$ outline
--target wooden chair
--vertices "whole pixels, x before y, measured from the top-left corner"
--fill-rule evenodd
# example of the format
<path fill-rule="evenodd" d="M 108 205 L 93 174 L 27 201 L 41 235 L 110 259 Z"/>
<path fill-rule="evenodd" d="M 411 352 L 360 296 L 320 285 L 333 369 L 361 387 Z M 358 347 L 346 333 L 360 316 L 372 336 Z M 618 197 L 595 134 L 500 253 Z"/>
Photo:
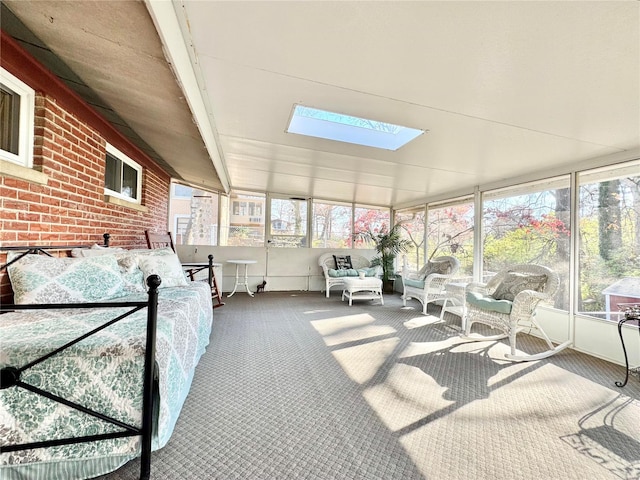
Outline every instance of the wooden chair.
<path fill-rule="evenodd" d="M 218 286 L 213 266 L 213 255 L 208 255 L 208 264 L 200 264 L 190 263 L 182 264 L 191 281 L 196 281 L 195 275 L 199 272 L 208 269 L 208 282 L 211 288 L 212 294 L 212 299 L 214 299 L 214 308 L 224 305 L 222 301 L 222 294 Z M 175 253 L 176 251 L 172 238 L 171 232 L 161 233 L 152 232 L 147 230 L 145 232 L 148 248 L 152 249 L 171 248 Z"/>

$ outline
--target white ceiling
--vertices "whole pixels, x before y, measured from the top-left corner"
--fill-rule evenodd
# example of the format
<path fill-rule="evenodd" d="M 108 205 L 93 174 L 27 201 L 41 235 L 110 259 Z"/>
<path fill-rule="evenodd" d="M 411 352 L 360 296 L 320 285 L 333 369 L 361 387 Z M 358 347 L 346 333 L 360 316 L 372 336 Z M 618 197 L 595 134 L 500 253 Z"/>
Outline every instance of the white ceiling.
<path fill-rule="evenodd" d="M 380 205 L 406 206 L 453 193 L 473 192 L 474 186 L 491 184 L 515 177 L 536 176 L 571 168 L 596 157 L 637 149 L 640 145 L 640 3 L 636 1 L 455 2 L 451 1 L 261 2 L 196 1 L 168 2 L 144 0 L 152 21 L 168 60 L 182 88 L 200 132 L 199 147 L 204 141 L 209 155 L 207 169 L 215 165 L 221 184 L 233 188 Z M 285 132 L 292 107 L 297 103 L 352 115 L 429 130 L 415 141 L 394 152 L 305 137 Z M 121 16 L 139 2 L 100 2 L 101 17 L 85 18 L 77 28 L 108 21 L 107 3 Z M 137 115 L 121 103 L 135 103 L 135 93 L 125 90 L 116 111 L 140 129 L 154 120 Z M 137 25 L 126 41 L 148 42 L 149 31 Z M 163 159 L 175 168 L 180 165 L 180 157 L 169 150 Z M 28 12 L 22 3 L 31 3 L 41 9 L 42 2 L 8 2 L 11 7 Z M 105 85 L 89 72 L 85 82 Z M 153 148 L 160 140 L 142 135 Z M 54 11 L 60 1 L 43 2 Z"/>

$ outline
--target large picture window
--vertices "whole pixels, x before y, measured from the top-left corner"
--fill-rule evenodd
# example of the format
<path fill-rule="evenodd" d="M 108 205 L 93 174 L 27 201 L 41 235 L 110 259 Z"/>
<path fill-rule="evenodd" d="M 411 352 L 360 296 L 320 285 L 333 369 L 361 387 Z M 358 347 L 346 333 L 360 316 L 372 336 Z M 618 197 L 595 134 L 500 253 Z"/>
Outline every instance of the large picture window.
<path fill-rule="evenodd" d="M 474 243 L 474 207 L 473 198 L 467 198 L 445 204 L 429 205 L 428 211 L 427 234 L 427 257 L 431 259 L 440 256 L 452 256 L 460 261 L 460 269 L 458 275 L 471 277 L 473 273 Z"/>
<path fill-rule="evenodd" d="M 568 311 L 569 258 L 571 242 L 570 227 L 570 181 L 569 176 L 484 193 L 483 200 L 483 272 L 486 276 L 504 269 L 514 264 L 527 263 L 536 263 L 550 268 L 560 275 L 560 289 L 554 298 L 554 306 Z"/>
<path fill-rule="evenodd" d="M 640 302 L 640 162 L 633 162 L 624 166 L 599 169 L 579 174 L 579 224 L 580 232 L 579 265 L 579 290 L 577 312 L 603 319 L 618 319 L 619 304 Z"/>
<path fill-rule="evenodd" d="M 265 236 L 265 211 L 266 197 L 262 194 L 237 191 L 233 191 L 229 197 L 221 197 L 220 210 L 221 215 L 220 245 L 233 246 L 264 246 Z"/>
<path fill-rule="evenodd" d="M 406 254 L 407 262 L 411 270 L 418 270 L 425 264 L 425 209 L 423 205 L 417 208 L 396 211 L 395 224 L 400 226 L 401 235 L 410 241 L 411 246 Z"/>
<path fill-rule="evenodd" d="M 105 178 L 105 194 L 111 195 L 131 202 L 141 204 L 142 168 L 127 156 L 111 145 L 107 144 Z"/>
<path fill-rule="evenodd" d="M 312 247 L 321 248 L 349 248 L 353 245 L 352 232 L 352 205 L 326 201 L 313 201 L 312 227 L 313 231 Z"/>
<path fill-rule="evenodd" d="M 303 200 L 286 198 L 270 198 L 270 219 L 269 242 L 270 246 L 281 247 L 307 247 L 307 230 L 308 212 L 307 201 Z"/>
<path fill-rule="evenodd" d="M 12 162 L 28 168 L 32 167 L 33 154 L 35 94 L 33 89 L 5 70 L 0 67 L 0 159 Z"/>
<path fill-rule="evenodd" d="M 178 245 L 218 245 L 218 229 L 219 195 L 214 192 L 206 191 L 172 182 L 169 211 L 170 225 L 173 233 L 174 243 Z"/>

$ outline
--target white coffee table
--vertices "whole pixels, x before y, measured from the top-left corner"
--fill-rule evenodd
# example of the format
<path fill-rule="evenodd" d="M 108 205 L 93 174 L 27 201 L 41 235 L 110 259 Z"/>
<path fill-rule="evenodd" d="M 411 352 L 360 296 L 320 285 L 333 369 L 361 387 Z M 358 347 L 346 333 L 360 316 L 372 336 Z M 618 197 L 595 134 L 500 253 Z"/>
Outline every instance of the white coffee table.
<path fill-rule="evenodd" d="M 346 298 L 349 300 L 349 306 L 352 306 L 352 300 L 374 300 L 379 299 L 383 306 L 384 302 L 382 294 L 382 280 L 376 277 L 366 277 L 362 278 L 358 277 L 344 277 L 344 289 L 342 295 L 342 301 Z"/>

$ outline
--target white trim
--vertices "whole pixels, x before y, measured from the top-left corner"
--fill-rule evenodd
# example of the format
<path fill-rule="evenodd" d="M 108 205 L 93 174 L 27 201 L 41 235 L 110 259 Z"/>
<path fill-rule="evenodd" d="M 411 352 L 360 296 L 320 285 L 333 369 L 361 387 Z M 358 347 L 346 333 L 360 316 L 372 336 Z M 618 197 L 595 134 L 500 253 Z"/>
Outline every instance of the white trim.
<path fill-rule="evenodd" d="M 145 0 L 145 4 L 153 21 L 163 45 L 166 56 L 181 87 L 201 135 L 225 193 L 230 193 L 229 177 L 222 159 L 223 155 L 220 148 L 218 135 L 208 96 L 204 84 L 199 82 L 197 77 L 201 74 L 196 52 L 188 48 L 184 41 L 188 38 L 188 20 L 181 3 L 163 0 Z"/>
<path fill-rule="evenodd" d="M 0 82 L 20 97 L 19 128 L 18 151 L 17 155 L 11 152 L 0 149 L 0 159 L 8 161 L 31 169 L 33 165 L 33 155 L 35 112 L 35 91 L 30 87 L 19 79 L 4 69 L 0 67 Z"/>
<path fill-rule="evenodd" d="M 122 199 L 130 203 L 141 204 L 142 188 L 142 168 L 140 165 L 118 149 L 107 143 L 106 148 L 106 152 L 110 154 L 122 162 L 133 168 L 137 172 L 136 193 L 136 198 L 131 197 L 119 192 L 108 189 L 105 185 L 104 192 L 106 196 L 114 197 Z"/>

